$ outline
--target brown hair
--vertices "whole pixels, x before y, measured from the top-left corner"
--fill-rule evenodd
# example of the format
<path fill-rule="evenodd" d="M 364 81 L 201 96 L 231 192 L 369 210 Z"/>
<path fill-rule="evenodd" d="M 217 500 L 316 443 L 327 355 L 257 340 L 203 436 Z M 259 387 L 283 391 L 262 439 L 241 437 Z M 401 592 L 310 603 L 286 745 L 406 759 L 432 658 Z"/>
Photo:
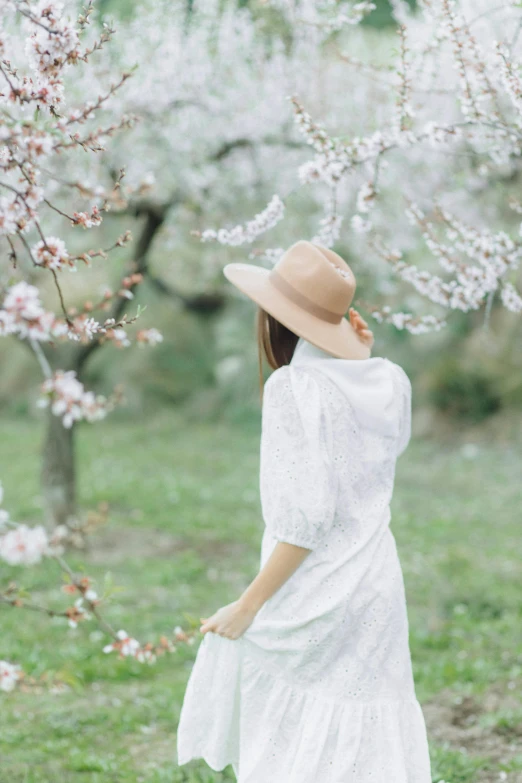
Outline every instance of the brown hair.
<path fill-rule="evenodd" d="M 264 380 L 263 375 L 263 358 L 265 358 L 272 369 L 277 369 L 282 366 L 290 363 L 299 337 L 275 318 L 260 307 L 258 307 L 256 319 L 258 351 L 260 392 L 261 402 L 263 397 Z"/>

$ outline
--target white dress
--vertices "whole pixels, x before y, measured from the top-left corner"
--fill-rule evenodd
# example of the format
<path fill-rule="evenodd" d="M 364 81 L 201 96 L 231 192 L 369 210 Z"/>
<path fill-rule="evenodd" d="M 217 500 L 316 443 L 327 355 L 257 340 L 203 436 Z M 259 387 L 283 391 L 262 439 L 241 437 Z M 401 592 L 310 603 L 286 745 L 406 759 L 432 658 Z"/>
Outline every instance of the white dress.
<path fill-rule="evenodd" d="M 396 460 L 410 438 L 411 384 L 401 367 L 386 359 L 340 360 L 300 338 L 290 365 L 275 370 L 265 384 L 262 417 L 260 484 L 262 509 L 265 526 L 261 549 L 261 568 L 279 540 L 313 550 L 288 580 L 265 604 L 244 636 L 234 641 L 209 632 L 203 637 L 185 694 L 177 738 L 178 765 L 196 758 L 203 758 L 212 769 L 221 770 L 231 763 L 239 783 L 431 783 L 429 753 L 423 714 L 414 689 L 408 635 L 408 620 L 402 572 L 389 522 Z"/>

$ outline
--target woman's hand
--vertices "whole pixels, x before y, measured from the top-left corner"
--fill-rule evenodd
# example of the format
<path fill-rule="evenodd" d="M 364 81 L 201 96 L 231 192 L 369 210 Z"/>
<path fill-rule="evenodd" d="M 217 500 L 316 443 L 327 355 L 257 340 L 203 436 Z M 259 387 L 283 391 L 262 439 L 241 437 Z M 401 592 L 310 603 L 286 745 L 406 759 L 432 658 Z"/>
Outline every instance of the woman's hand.
<path fill-rule="evenodd" d="M 351 326 L 356 332 L 360 340 L 371 349 L 374 343 L 374 336 L 372 331 L 368 327 L 367 323 L 354 308 L 350 308 L 349 313 L 349 318 Z"/>
<path fill-rule="evenodd" d="M 235 640 L 239 638 L 246 631 L 253 621 L 257 613 L 255 610 L 244 605 L 238 600 L 227 605 L 219 609 L 209 618 L 200 618 L 202 624 L 200 630 L 203 634 L 211 631 L 223 637 Z"/>
<path fill-rule="evenodd" d="M 264 566 L 238 600 L 221 608 L 209 618 L 200 618 L 202 624 L 199 630 L 204 634 L 210 631 L 230 639 L 237 639 L 243 635 L 267 600 L 285 583 L 309 554 L 311 550 L 285 542 L 278 541 Z"/>

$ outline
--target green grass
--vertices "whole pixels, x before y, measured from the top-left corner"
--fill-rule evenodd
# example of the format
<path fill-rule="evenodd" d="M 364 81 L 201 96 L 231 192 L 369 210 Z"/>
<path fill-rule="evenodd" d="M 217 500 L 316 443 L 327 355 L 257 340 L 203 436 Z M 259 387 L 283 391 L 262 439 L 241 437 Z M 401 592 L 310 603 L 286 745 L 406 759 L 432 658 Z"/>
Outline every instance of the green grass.
<path fill-rule="evenodd" d="M 500 770 L 514 783 L 522 771 L 522 715 L 516 699 L 522 676 L 520 577 L 520 520 L 522 456 L 514 446 L 484 444 L 470 459 L 460 447 L 413 441 L 398 465 L 392 524 L 405 576 L 410 624 L 410 638 L 417 691 L 428 721 L 434 781 L 477 783 L 499 779 Z M 101 584 L 107 571 L 123 590 L 105 610 L 110 623 L 145 640 L 171 633 L 176 624 L 185 625 L 184 612 L 199 618 L 236 597 L 257 571 L 262 525 L 258 492 L 259 420 L 244 424 L 187 421 L 180 412 L 163 412 L 150 422 L 113 421 L 78 431 L 81 508 L 94 509 L 103 501 L 110 505 L 109 523 L 95 534 L 89 551 L 68 558 L 75 568 L 83 568 Z M 175 731 L 184 690 L 196 648 L 188 646 L 148 667 L 101 653 L 105 640 L 93 624 L 69 630 L 63 621 L 1 608 L 0 659 L 19 662 L 31 677 L 54 673 L 73 683 L 66 692 L 54 693 L 47 686 L 0 695 L 0 783 L 87 783 L 144 781 L 148 783 L 214 783 L 233 780 L 232 772 L 214 773 L 201 762 L 175 768 Z M 43 518 L 38 483 L 40 427 L 32 421 L 0 421 L 0 472 L 5 490 L 5 504 L 15 519 L 37 522 Z M 0 566 L 0 584 L 14 580 L 31 590 L 35 600 L 59 606 L 66 604 L 52 562 L 28 570 Z"/>

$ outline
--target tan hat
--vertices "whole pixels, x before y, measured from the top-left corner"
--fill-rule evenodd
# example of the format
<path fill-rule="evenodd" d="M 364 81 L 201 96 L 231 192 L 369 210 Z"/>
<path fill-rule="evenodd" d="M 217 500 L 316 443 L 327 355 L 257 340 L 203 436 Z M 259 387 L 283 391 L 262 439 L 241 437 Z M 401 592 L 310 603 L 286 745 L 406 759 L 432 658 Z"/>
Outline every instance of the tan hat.
<path fill-rule="evenodd" d="M 271 270 L 251 264 L 241 263 L 230 263 L 224 267 L 223 271 L 228 280 L 291 331 L 313 344 L 339 358 L 354 359 L 365 359 L 370 357 L 370 348 L 364 344 L 345 316 L 353 299 L 356 283 L 353 273 L 345 261 L 333 251 L 306 241 L 299 241 L 289 248 Z"/>

